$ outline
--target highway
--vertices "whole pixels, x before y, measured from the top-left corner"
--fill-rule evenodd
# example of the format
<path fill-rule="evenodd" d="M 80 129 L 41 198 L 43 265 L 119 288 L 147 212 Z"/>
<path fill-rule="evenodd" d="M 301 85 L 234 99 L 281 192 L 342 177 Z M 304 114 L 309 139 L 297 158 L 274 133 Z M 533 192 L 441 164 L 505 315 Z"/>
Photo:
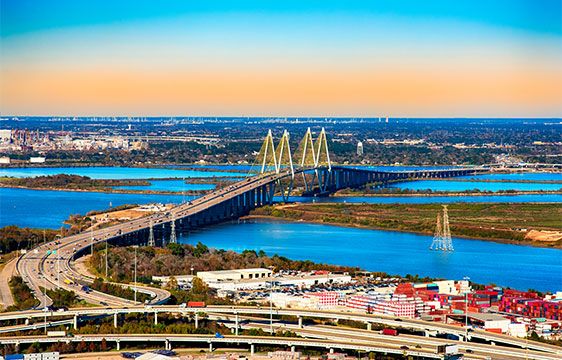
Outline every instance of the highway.
<path fill-rule="evenodd" d="M 226 314 L 231 316 L 254 315 L 269 316 L 271 310 L 267 307 L 217 306 L 210 306 L 203 308 L 182 308 L 176 305 L 162 305 L 158 306 L 138 306 L 123 308 L 92 308 L 70 309 L 66 311 L 40 311 L 36 310 L 5 313 L 0 313 L 0 321 L 10 321 L 18 319 L 49 318 L 63 319 L 64 317 L 77 318 L 88 316 L 110 315 L 117 316 L 121 314 L 139 313 L 149 315 L 157 315 L 163 313 L 175 314 L 185 316 L 204 313 L 210 315 Z M 366 327 L 370 324 L 380 324 L 386 326 L 410 329 L 423 332 L 436 332 L 442 334 L 453 334 L 463 338 L 466 331 L 462 327 L 440 323 L 418 320 L 352 312 L 289 309 L 273 308 L 273 315 L 278 316 L 291 316 L 298 319 L 309 318 L 328 320 L 351 320 L 365 323 Z M 517 338 L 505 335 L 478 330 L 469 332 L 469 338 L 489 342 L 498 345 L 508 345 L 562 356 L 562 348 L 556 346 Z"/>
<path fill-rule="evenodd" d="M 89 302 L 96 304 L 105 303 L 111 305 L 134 305 L 132 301 L 122 299 L 98 292 L 93 291 L 88 294 L 77 290 L 77 285 L 66 284 L 65 279 L 71 282 L 86 283 L 91 282 L 93 279 L 78 272 L 74 269 L 71 263 L 75 255 L 87 250 L 91 246 L 106 241 L 110 238 L 136 232 L 148 227 L 150 220 L 155 225 L 170 222 L 172 216 L 177 219 L 192 215 L 224 201 L 235 197 L 247 191 L 271 182 L 288 175 L 288 172 L 274 175 L 267 174 L 244 180 L 228 187 L 218 190 L 194 200 L 192 202 L 174 207 L 168 214 L 158 213 L 108 227 L 74 235 L 39 246 L 20 257 L 16 264 L 17 271 L 32 290 L 35 295 L 41 302 L 39 308 L 52 304 L 52 300 L 42 294 L 41 288 L 54 289 L 58 287 L 77 292 L 78 296 Z M 158 289 L 151 290 L 160 296 L 152 302 L 157 303 L 164 302 L 170 294 Z"/>
<path fill-rule="evenodd" d="M 209 351 L 213 351 L 217 345 L 226 345 L 245 344 L 253 354 L 257 345 L 275 345 L 290 348 L 294 351 L 304 348 L 315 348 L 330 351 L 349 350 L 354 351 L 396 354 L 429 358 L 441 359 L 442 355 L 437 353 L 435 345 L 424 345 L 417 347 L 411 347 L 404 344 L 413 344 L 411 340 L 395 338 L 391 342 L 386 339 L 380 340 L 358 335 L 354 333 L 341 334 L 329 335 L 324 339 L 316 339 L 296 337 L 246 336 L 227 335 L 221 338 L 209 335 L 152 334 L 148 336 L 144 334 L 78 334 L 74 336 L 54 337 L 40 336 L 0 337 L 0 343 L 5 344 L 11 344 L 15 345 L 37 343 L 76 342 L 101 342 L 104 338 L 107 343 L 116 343 L 119 351 L 121 342 L 149 344 L 154 342 L 154 346 L 164 345 L 165 349 L 170 349 L 180 344 L 208 344 Z M 538 360 L 548 360 L 561 359 L 558 356 L 530 351 L 517 350 L 506 348 L 500 348 L 488 345 L 478 347 L 480 348 L 472 353 L 463 351 L 465 359 L 507 359 L 530 358 Z"/>

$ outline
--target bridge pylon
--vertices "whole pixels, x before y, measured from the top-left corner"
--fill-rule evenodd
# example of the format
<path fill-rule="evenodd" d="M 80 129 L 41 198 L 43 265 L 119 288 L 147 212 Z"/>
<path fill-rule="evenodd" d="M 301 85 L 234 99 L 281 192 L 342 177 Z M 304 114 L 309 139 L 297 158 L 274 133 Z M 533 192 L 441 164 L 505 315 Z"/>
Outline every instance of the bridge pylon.
<path fill-rule="evenodd" d="M 321 191 L 324 192 L 327 190 L 328 183 L 331 170 L 331 162 L 330 158 L 326 132 L 323 127 L 315 143 L 316 159 L 315 167 L 316 171 L 316 175 L 318 179 L 318 184 Z M 323 169 L 319 172 L 319 168 L 326 168 L 325 170 Z"/>
<path fill-rule="evenodd" d="M 328 168 L 329 172 L 331 169 L 331 160 L 330 160 L 328 144 L 327 140 L 327 136 L 324 128 L 323 127 L 315 143 L 315 148 L 316 154 L 315 161 L 315 166 L 316 168 L 324 166 Z"/>
<path fill-rule="evenodd" d="M 294 176 L 294 169 L 289 140 L 289 134 L 287 130 L 284 130 L 283 134 L 280 140 L 275 152 L 277 161 L 277 165 L 276 172 L 278 174 L 285 171 L 289 171 L 291 175 L 287 183 L 283 183 L 282 179 L 279 179 L 277 182 L 283 198 L 283 201 L 288 201 L 289 196 L 293 186 Z"/>
<path fill-rule="evenodd" d="M 316 152 L 311 130 L 312 129 L 308 128 L 304 136 L 300 142 L 294 154 L 294 162 L 299 169 L 312 168 L 316 168 Z M 313 184 L 318 176 L 317 170 L 316 170 L 311 173 L 301 172 L 301 174 L 305 188 L 305 191 L 309 191 L 312 190 Z"/>
<path fill-rule="evenodd" d="M 276 172 L 278 168 L 277 157 L 275 150 L 275 147 L 271 130 L 268 130 L 268 133 L 263 142 L 261 147 L 251 168 L 250 169 L 249 173 L 257 173 Z"/>

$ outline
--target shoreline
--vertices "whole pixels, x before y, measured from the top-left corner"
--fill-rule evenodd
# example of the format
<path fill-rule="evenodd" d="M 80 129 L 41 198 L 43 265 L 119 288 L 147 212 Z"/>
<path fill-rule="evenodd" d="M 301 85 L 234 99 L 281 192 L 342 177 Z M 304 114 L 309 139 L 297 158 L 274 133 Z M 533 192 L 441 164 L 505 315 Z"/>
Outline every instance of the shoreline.
<path fill-rule="evenodd" d="M 331 196 L 336 197 L 438 197 L 449 196 L 453 197 L 474 196 L 504 196 L 527 195 L 555 195 L 562 194 L 562 191 L 556 190 L 552 191 L 526 191 L 504 192 L 465 192 L 467 193 L 459 192 L 443 192 L 421 193 L 378 193 L 359 193 L 355 194 L 351 193 L 336 193 Z"/>
<path fill-rule="evenodd" d="M 166 191 L 156 191 L 134 190 L 121 190 L 113 191 L 110 189 L 75 189 L 53 188 L 36 188 L 21 186 L 7 186 L 3 184 L 0 184 L 0 188 L 32 190 L 43 191 L 75 192 L 81 192 L 79 193 L 90 192 L 95 193 L 118 194 L 126 194 L 149 195 L 174 195 L 181 196 L 182 192 Z M 183 195 L 191 196 L 202 195 L 208 192 L 214 190 L 189 190 L 184 192 L 183 191 Z"/>
<path fill-rule="evenodd" d="M 432 233 L 417 231 L 412 231 L 400 229 L 391 229 L 379 227 L 367 226 L 356 224 L 348 224 L 324 222 L 320 220 L 294 220 L 287 218 L 279 217 L 268 215 L 254 215 L 250 214 L 240 218 L 240 220 L 274 220 L 289 223 L 299 223 L 316 224 L 342 227 L 345 228 L 354 228 L 368 230 L 393 231 L 393 232 L 410 233 L 429 236 L 432 236 Z M 527 241 L 518 241 L 506 239 L 493 239 L 475 236 L 454 235 L 454 237 L 470 240 L 487 241 L 505 244 L 508 244 L 522 246 L 527 246 L 541 248 L 562 250 L 562 247 L 545 246 L 539 242 Z"/>

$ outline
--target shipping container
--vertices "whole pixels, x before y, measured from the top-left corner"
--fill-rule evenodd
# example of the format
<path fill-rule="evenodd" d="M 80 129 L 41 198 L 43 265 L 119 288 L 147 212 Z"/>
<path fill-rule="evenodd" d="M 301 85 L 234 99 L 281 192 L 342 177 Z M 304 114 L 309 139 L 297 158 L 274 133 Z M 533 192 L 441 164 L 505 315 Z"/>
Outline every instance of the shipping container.
<path fill-rule="evenodd" d="M 502 334 L 502 329 L 500 328 L 488 328 L 484 330 L 486 330 L 486 331 L 499 334 Z"/>
<path fill-rule="evenodd" d="M 192 307 L 199 308 L 206 307 L 206 306 L 205 302 L 199 301 L 189 301 L 187 304 L 188 307 Z"/>
<path fill-rule="evenodd" d="M 398 331 L 395 329 L 383 329 L 382 332 L 383 335 L 397 336 L 398 335 Z"/>

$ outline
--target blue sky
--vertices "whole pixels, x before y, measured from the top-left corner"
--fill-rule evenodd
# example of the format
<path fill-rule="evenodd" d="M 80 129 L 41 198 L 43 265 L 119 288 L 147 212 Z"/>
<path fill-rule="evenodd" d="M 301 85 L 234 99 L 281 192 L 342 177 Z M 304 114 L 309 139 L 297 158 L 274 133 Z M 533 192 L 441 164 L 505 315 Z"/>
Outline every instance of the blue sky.
<path fill-rule="evenodd" d="M 282 1 L 78 0 L 39 1 L 25 0 L 1 0 L 0 49 L 0 73 L 5 83 L 0 88 L 6 94 L 0 101 L 3 111 L 22 113 L 122 113 L 149 112 L 156 115 L 171 113 L 255 114 L 352 115 L 375 115 L 388 113 L 397 115 L 526 116 L 560 114 L 562 91 L 557 84 L 562 75 L 562 1 L 497 0 L 493 1 L 421 1 L 407 0 L 349 1 Z M 119 90 L 109 89 L 107 83 L 119 84 Z M 147 106 L 147 99 L 153 100 L 153 106 Z M 195 86 L 207 90 L 194 91 Z"/>

